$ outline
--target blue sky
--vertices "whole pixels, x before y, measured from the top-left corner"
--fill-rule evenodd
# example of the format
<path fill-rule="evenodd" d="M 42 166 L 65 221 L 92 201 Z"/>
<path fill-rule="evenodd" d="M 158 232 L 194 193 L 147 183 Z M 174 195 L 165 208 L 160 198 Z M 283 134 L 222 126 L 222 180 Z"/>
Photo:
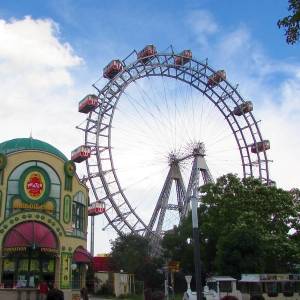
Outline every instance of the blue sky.
<path fill-rule="evenodd" d="M 208 59 L 209 65 L 216 69 L 225 69 L 230 83 L 239 85 L 239 91 L 245 99 L 253 101 L 256 120 L 262 120 L 260 126 L 263 136 L 272 142 L 269 157 L 273 162 L 271 168 L 271 176 L 279 186 L 288 189 L 300 186 L 298 171 L 300 146 L 298 131 L 300 126 L 300 70 L 299 55 L 300 43 L 292 46 L 286 44 L 283 30 L 278 29 L 277 24 L 278 19 L 287 15 L 287 0 L 222 0 L 124 1 L 88 0 L 84 1 L 58 0 L 33 1 L 5 0 L 0 2 L 0 95 L 2 108 L 0 112 L 0 126 L 10 129 L 2 131 L 1 140 L 29 136 L 31 131 L 34 137 L 52 143 L 68 155 L 71 150 L 83 142 L 83 135 L 74 128 L 85 118 L 77 112 L 78 101 L 84 96 L 93 91 L 90 85 L 102 76 L 102 69 L 111 59 L 124 58 L 134 49 L 138 50 L 149 44 L 155 44 L 159 51 L 166 51 L 167 47 L 172 44 L 175 50 L 192 49 L 194 57 L 200 60 Z M 110 249 L 107 242 L 102 245 L 97 244 L 96 251 L 101 252 Z M 106 236 L 107 241 L 112 236 L 110 231 Z M 79 168 L 80 175 L 84 174 L 84 168 Z"/>
<path fill-rule="evenodd" d="M 279 30 L 276 24 L 277 20 L 287 14 L 287 1 L 283 0 L 244 1 L 232 0 L 222 1 L 218 0 L 154 1 L 108 1 L 104 0 L 98 1 L 93 0 L 81 1 L 62 0 L 44 1 L 13 1 L 3 1 L 0 11 L 0 16 L 7 20 L 14 18 L 20 19 L 27 15 L 32 16 L 33 19 L 42 18 L 50 18 L 58 24 L 60 29 L 60 40 L 69 42 L 77 54 L 85 59 L 91 66 L 95 66 L 95 61 L 101 60 L 103 56 L 114 57 L 113 55 L 122 57 L 132 49 L 138 49 L 149 43 L 154 43 L 161 49 L 165 49 L 168 45 L 173 44 L 175 48 L 181 49 L 182 47 L 194 49 L 198 52 L 199 46 L 195 41 L 195 33 L 188 21 L 192 13 L 198 10 L 202 10 L 210 12 L 215 20 L 220 24 L 219 34 L 229 31 L 241 26 L 245 26 L 255 38 L 256 41 L 262 45 L 267 54 L 276 59 L 297 59 L 299 55 L 299 46 L 290 46 L 285 43 L 282 30 Z M 111 44 L 115 47 L 112 54 L 111 50 Z"/>

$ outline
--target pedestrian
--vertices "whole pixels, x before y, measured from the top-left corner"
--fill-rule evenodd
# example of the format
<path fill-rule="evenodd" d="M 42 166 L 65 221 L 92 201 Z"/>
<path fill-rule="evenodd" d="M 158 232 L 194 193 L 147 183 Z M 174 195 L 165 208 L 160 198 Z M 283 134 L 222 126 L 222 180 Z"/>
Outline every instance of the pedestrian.
<path fill-rule="evenodd" d="M 87 289 L 84 287 L 80 290 L 81 298 L 83 300 L 89 300 L 88 293 Z"/>
<path fill-rule="evenodd" d="M 46 300 L 64 300 L 64 296 L 63 292 L 55 287 L 54 286 L 52 282 L 51 281 L 48 285 L 49 288 L 49 292 L 48 292 Z"/>
<path fill-rule="evenodd" d="M 45 300 L 47 296 L 48 290 L 48 286 L 46 282 L 47 281 L 42 281 L 39 286 L 40 298 L 40 300 Z"/>

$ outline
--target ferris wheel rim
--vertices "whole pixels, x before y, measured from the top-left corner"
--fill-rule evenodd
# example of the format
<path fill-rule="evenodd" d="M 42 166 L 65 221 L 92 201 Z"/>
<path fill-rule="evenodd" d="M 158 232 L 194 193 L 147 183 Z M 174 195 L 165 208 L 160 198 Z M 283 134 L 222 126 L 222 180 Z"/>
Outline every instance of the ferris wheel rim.
<path fill-rule="evenodd" d="M 102 168 L 101 155 L 99 144 L 99 134 L 104 116 L 105 109 L 111 104 L 106 100 L 113 87 L 119 86 L 118 81 L 123 81 L 123 88 L 120 89 L 118 97 L 114 97 L 115 101 L 111 108 L 112 112 L 109 119 L 107 141 L 107 149 L 111 164 L 111 171 L 116 181 L 119 191 L 131 213 L 134 214 L 138 221 L 143 227 L 142 231 L 147 231 L 148 227 L 138 215 L 132 207 L 123 190 L 114 166 L 114 161 L 112 152 L 111 137 L 112 124 L 115 110 L 122 95 L 126 89 L 131 83 L 144 77 L 159 76 L 163 76 L 181 80 L 201 92 L 216 106 L 226 119 L 234 136 L 239 149 L 242 163 L 244 178 L 252 174 L 252 164 L 248 145 L 238 121 L 239 118 L 235 117 L 225 101 L 230 98 L 237 106 L 245 101 L 235 88 L 225 79 L 222 87 L 221 82 L 208 90 L 213 93 L 209 96 L 206 91 L 201 89 L 195 85 L 196 79 L 193 83 L 181 79 L 180 75 L 198 76 L 198 81 L 207 86 L 207 81 L 209 76 L 217 72 L 209 66 L 198 61 L 193 58 L 187 65 L 181 66 L 168 63 L 175 56 L 179 56 L 172 53 L 165 54 L 161 53 L 157 53 L 153 57 L 149 64 L 145 65 L 139 58 L 124 68 L 124 69 L 105 85 L 103 89 L 99 91 L 98 97 L 102 99 L 98 111 L 90 112 L 86 127 L 90 128 L 91 121 L 95 123 L 93 116 L 97 116 L 97 127 L 96 134 L 96 144 L 95 151 L 99 169 L 99 176 L 111 205 L 110 209 L 114 209 L 121 222 L 123 222 L 122 226 L 127 226 L 131 231 L 135 231 L 135 225 L 130 224 L 125 218 L 122 218 L 122 212 L 114 201 L 113 196 L 107 186 L 105 175 Z M 243 112 L 243 117 L 252 136 L 254 142 L 263 141 L 262 136 L 252 112 L 246 114 L 250 117 L 246 118 Z M 265 163 L 266 179 L 264 180 L 269 181 L 268 163 L 266 150 L 257 153 L 257 157 L 260 171 L 260 179 L 263 180 L 261 166 L 262 161 Z M 88 160 L 86 163 L 91 186 L 96 199 L 99 200 L 93 181 Z M 105 211 L 105 215 L 111 226 L 119 232 L 123 229 L 115 225 L 115 221 Z M 239 138 L 236 136 L 239 131 L 244 143 L 246 157 L 243 153 Z M 220 88 L 226 98 L 223 99 L 214 89 Z M 235 130 L 230 122 L 231 117 L 238 126 L 238 131 Z M 85 140 L 87 145 L 90 132 L 86 129 Z M 175 76 L 170 74 L 169 69 L 175 69 Z M 124 80 L 124 74 L 130 74 L 127 80 Z M 131 76 L 131 71 L 136 71 L 135 77 Z M 246 174 L 246 167 L 249 167 L 250 174 Z M 222 110 L 218 105 L 220 102 L 224 105 Z M 258 138 L 255 137 L 253 126 L 256 131 Z M 236 101 L 233 97 L 233 94 L 238 97 Z M 217 98 L 219 102 L 214 101 L 213 97 Z M 161 72 L 154 73 L 157 68 Z M 168 72 L 163 71 L 163 68 L 167 68 Z M 157 60 L 156 65 L 151 62 Z M 224 111 L 226 107 L 228 116 Z M 248 165 L 244 158 L 248 159 Z M 160 61 L 161 57 L 165 61 Z M 206 73 L 208 69 L 210 73 Z M 194 63 L 194 68 L 191 67 Z M 264 159 L 259 156 L 262 155 Z M 197 67 L 196 73 L 195 66 Z"/>

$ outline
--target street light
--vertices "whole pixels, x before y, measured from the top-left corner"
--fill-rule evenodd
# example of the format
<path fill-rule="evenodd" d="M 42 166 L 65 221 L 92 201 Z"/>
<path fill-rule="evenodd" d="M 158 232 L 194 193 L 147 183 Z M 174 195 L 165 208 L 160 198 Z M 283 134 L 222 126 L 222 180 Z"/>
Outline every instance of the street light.
<path fill-rule="evenodd" d="M 194 250 L 194 256 L 195 270 L 196 288 L 197 296 L 197 300 L 202 300 L 203 298 L 202 291 L 201 276 L 201 272 L 200 251 L 200 246 L 199 235 L 198 220 L 197 207 L 198 209 L 197 190 L 197 185 L 195 185 L 193 191 L 192 200 L 191 198 L 192 206 L 192 224 L 193 230 Z"/>

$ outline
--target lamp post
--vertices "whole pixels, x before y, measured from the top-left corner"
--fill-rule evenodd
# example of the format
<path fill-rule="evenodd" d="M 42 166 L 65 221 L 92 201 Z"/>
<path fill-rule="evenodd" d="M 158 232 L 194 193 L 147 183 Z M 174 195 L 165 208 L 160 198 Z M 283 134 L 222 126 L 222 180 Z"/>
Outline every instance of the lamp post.
<path fill-rule="evenodd" d="M 193 191 L 191 199 L 192 207 L 192 224 L 193 230 L 194 250 L 194 254 L 195 272 L 196 288 L 197 296 L 197 300 L 202 300 L 203 298 L 202 290 L 201 277 L 201 272 L 200 251 L 199 231 L 198 224 L 198 216 L 197 212 L 198 204 L 198 179 L 194 184 Z M 199 157 L 200 156 L 196 157 L 196 167 L 200 172 L 199 161 Z"/>
<path fill-rule="evenodd" d="M 169 300 L 168 285 L 170 284 L 168 283 L 169 279 L 168 273 L 169 269 L 167 263 L 166 264 L 163 268 L 164 273 L 165 277 L 164 283 L 165 289 L 165 299 L 168 300 Z"/>

